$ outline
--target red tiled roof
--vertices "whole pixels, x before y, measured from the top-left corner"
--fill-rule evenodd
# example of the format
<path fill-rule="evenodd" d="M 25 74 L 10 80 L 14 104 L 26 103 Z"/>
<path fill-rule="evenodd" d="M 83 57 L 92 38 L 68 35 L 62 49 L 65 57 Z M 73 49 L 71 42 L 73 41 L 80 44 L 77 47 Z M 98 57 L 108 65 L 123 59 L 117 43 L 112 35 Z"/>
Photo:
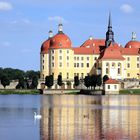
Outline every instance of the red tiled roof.
<path fill-rule="evenodd" d="M 138 41 L 129 41 L 125 46 L 125 48 L 140 48 L 140 42 Z"/>
<path fill-rule="evenodd" d="M 109 79 L 104 83 L 107 84 L 119 84 L 119 81 L 118 81 L 114 79 Z"/>
<path fill-rule="evenodd" d="M 140 53 L 140 49 L 136 48 L 125 48 L 121 51 L 122 55 L 139 55 Z"/>
<path fill-rule="evenodd" d="M 58 33 L 60 34 L 56 34 L 55 36 L 51 38 L 50 43 L 50 48 L 58 49 L 61 48 L 71 48 L 71 43 L 72 45 L 70 38 L 66 35 L 63 33 Z"/>
<path fill-rule="evenodd" d="M 106 59 L 110 59 L 113 60 L 111 59 L 115 60 L 113 59 L 118 60 L 124 60 L 124 58 L 121 53 L 120 51 L 124 49 L 123 48 L 118 46 L 117 44 L 113 44 L 115 45 L 111 45 L 107 48 L 101 52 L 99 59 L 103 60 Z"/>
<path fill-rule="evenodd" d="M 74 52 L 74 54 L 94 54 L 93 48 L 86 48 L 82 47 L 84 48 L 73 48 Z"/>
<path fill-rule="evenodd" d="M 49 39 L 44 42 L 43 43 L 41 47 L 41 53 L 48 53 L 48 50 L 50 46 L 50 39 Z"/>

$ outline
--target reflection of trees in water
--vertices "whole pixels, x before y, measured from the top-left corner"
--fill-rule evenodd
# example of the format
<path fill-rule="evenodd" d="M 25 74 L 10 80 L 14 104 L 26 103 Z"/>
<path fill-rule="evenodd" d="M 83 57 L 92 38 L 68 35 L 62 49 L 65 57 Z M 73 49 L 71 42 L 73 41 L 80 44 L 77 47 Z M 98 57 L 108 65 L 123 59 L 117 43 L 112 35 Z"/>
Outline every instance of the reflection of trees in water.
<path fill-rule="evenodd" d="M 140 111 L 136 110 L 124 109 L 124 107 L 135 105 L 140 105 L 140 101 L 136 98 L 129 97 L 128 99 L 123 97 L 115 96 L 103 96 L 105 97 L 99 96 L 46 96 L 42 98 L 42 108 L 41 113 L 43 117 L 41 121 L 41 136 L 42 140 L 71 140 L 76 139 L 89 140 L 98 139 L 96 140 L 103 139 L 117 139 L 128 138 L 133 139 L 140 138 L 139 132 L 140 128 L 139 123 Z M 112 108 L 117 107 L 119 108 Z"/>

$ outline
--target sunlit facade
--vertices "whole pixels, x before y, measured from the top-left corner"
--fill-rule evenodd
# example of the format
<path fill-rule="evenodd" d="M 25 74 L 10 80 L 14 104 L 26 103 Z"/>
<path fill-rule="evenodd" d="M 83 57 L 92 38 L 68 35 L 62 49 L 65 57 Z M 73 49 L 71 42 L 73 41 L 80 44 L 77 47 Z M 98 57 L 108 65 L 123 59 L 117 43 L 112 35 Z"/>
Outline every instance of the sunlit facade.
<path fill-rule="evenodd" d="M 51 75 L 52 74 L 54 75 L 54 79 L 57 80 L 59 74 L 63 75 L 62 76 L 63 81 L 73 81 L 75 75 L 76 76 L 77 75 L 81 79 L 88 75 L 89 74 L 101 74 L 102 76 L 107 75 L 111 78 L 114 79 L 121 79 L 134 78 L 138 79 L 139 78 L 140 68 L 140 54 L 139 56 L 140 48 L 140 42 L 136 40 L 136 33 L 132 32 L 132 40 L 129 41 L 124 47 L 114 41 L 114 33 L 112 30 L 111 15 L 109 15 L 108 29 L 106 33 L 106 39 L 94 39 L 94 38 L 90 36 L 90 38 L 83 43 L 80 47 L 73 47 L 70 39 L 63 31 L 63 25 L 59 23 L 58 29 L 58 33 L 54 36 L 52 31 L 49 31 L 49 38 L 43 43 L 41 47 L 40 58 L 40 65 L 41 79 L 44 80 L 47 75 Z"/>

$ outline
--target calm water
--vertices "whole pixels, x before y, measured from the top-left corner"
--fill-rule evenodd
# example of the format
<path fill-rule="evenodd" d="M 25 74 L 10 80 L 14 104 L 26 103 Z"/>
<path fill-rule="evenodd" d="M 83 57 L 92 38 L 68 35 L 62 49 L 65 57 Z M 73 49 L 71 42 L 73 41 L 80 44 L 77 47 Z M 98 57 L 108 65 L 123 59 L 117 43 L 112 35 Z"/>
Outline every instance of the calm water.
<path fill-rule="evenodd" d="M 128 95 L 94 96 L 87 96 L 81 95 L 77 96 L 71 95 L 62 95 L 64 96 L 57 95 L 51 96 L 41 95 L 43 96 L 37 95 L 0 95 L 0 140 L 140 140 L 140 96 L 134 95 Z M 42 115 L 42 120 L 35 120 L 33 112 L 37 112 Z"/>

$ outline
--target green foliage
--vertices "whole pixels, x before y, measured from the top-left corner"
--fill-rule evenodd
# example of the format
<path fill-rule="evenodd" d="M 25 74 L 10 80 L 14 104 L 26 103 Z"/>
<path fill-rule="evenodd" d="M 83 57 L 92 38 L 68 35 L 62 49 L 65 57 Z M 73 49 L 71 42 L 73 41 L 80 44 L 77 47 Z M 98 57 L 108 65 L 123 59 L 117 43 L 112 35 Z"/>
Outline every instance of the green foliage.
<path fill-rule="evenodd" d="M 60 86 L 62 86 L 63 82 L 62 80 L 62 76 L 60 75 L 58 75 L 57 84 Z"/>
<path fill-rule="evenodd" d="M 91 87 L 94 87 L 94 90 L 97 84 L 97 75 L 91 75 Z"/>
<path fill-rule="evenodd" d="M 46 76 L 45 81 L 45 85 L 49 88 L 51 88 L 53 85 L 54 80 L 53 75 L 49 75 L 51 76 Z"/>
<path fill-rule="evenodd" d="M 97 86 L 99 86 L 99 88 L 102 84 L 102 79 L 101 75 L 98 75 L 97 78 Z"/>
<path fill-rule="evenodd" d="M 32 77 L 31 89 L 37 89 L 38 81 L 38 77 L 34 75 L 34 77 Z"/>
<path fill-rule="evenodd" d="M 79 78 L 80 77 L 76 76 L 74 78 L 74 85 L 77 86 L 80 84 Z"/>
<path fill-rule="evenodd" d="M 88 75 L 89 76 L 85 76 L 84 80 L 84 84 L 88 89 L 91 85 L 91 77 Z"/>
<path fill-rule="evenodd" d="M 109 79 L 108 75 L 104 75 L 103 78 L 103 83 L 104 83 Z"/>
<path fill-rule="evenodd" d="M 1 78 L 1 84 L 2 84 L 4 88 L 11 83 L 10 82 L 10 81 L 7 75 L 3 75 Z"/>
<path fill-rule="evenodd" d="M 29 70 L 31 71 L 26 71 L 25 76 L 26 78 L 31 80 L 36 76 L 38 79 L 40 76 L 40 72 L 38 71 Z"/>

